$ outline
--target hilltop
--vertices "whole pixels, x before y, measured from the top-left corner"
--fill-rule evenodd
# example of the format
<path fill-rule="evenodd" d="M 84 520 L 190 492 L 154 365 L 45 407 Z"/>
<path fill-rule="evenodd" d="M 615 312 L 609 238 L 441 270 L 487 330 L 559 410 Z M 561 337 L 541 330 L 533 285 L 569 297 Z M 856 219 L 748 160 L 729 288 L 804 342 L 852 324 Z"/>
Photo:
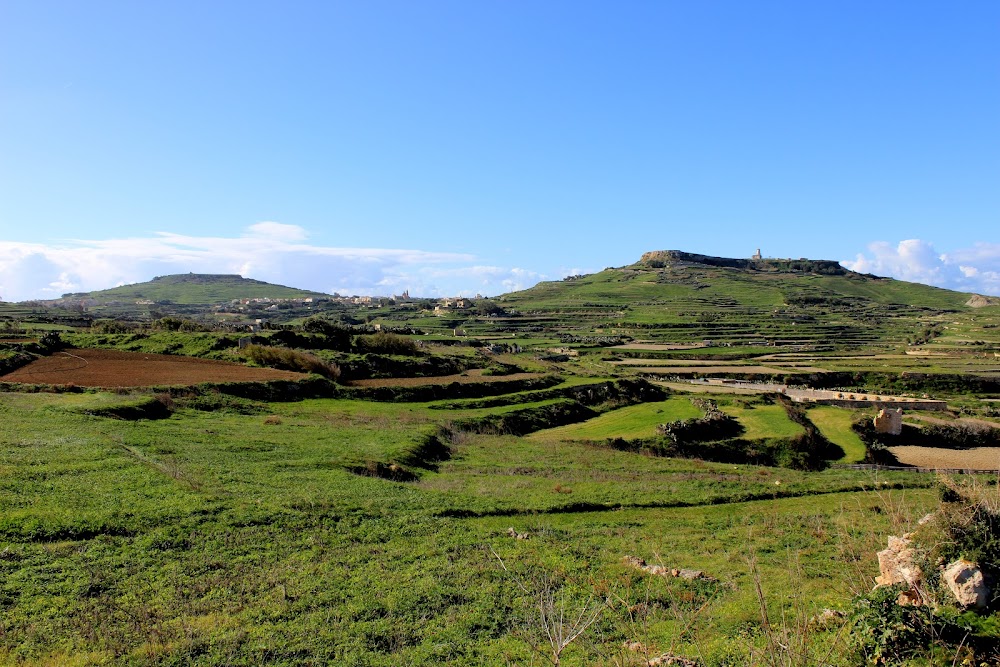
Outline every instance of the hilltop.
<path fill-rule="evenodd" d="M 880 351 L 898 349 L 903 345 L 945 353 L 992 353 L 1000 326 L 1000 300 L 851 271 L 834 261 L 821 259 L 728 258 L 671 250 L 646 251 L 637 262 L 591 274 L 571 276 L 487 300 L 369 299 L 345 300 L 314 292 L 230 275 L 188 274 L 161 276 L 147 282 L 73 295 L 38 305 L 57 306 L 40 311 L 11 311 L 11 317 L 31 317 L 78 326 L 97 317 L 146 321 L 169 315 L 195 319 L 210 325 L 222 319 L 264 319 L 275 324 L 297 323 L 303 317 L 321 316 L 332 321 L 355 323 L 377 319 L 387 326 L 411 327 L 451 337 L 456 329 L 478 337 L 522 335 L 586 340 L 627 338 L 655 343 L 696 343 L 703 346 L 781 347 L 789 351 Z M 227 307 L 236 299 L 256 300 L 252 304 Z"/>
<path fill-rule="evenodd" d="M 238 299 L 266 298 L 273 299 L 292 299 L 328 296 L 321 293 L 273 284 L 232 274 L 202 274 L 188 273 L 155 277 L 150 281 L 85 293 L 64 294 L 60 302 L 87 301 L 96 304 L 143 301 L 147 302 L 192 305 L 214 305 Z"/>
<path fill-rule="evenodd" d="M 673 342 L 705 340 L 727 344 L 796 345 L 860 348 L 894 345 L 923 335 L 941 334 L 936 328 L 950 315 L 966 316 L 979 302 L 970 294 L 853 272 L 830 260 L 757 258 L 741 259 L 706 256 L 674 250 L 646 252 L 637 263 L 584 276 L 572 276 L 499 297 L 505 309 L 518 313 L 523 324 L 529 317 L 534 326 L 571 329 L 587 328 L 596 333 L 613 333 Z"/>
<path fill-rule="evenodd" d="M 674 267 L 694 265 L 699 265 L 738 269 L 759 272 L 806 273 L 815 273 L 827 275 L 861 275 L 849 271 L 834 260 L 817 260 L 802 258 L 797 260 L 757 257 L 746 259 L 715 257 L 676 250 L 648 251 L 642 255 L 639 264 L 654 268 Z"/>

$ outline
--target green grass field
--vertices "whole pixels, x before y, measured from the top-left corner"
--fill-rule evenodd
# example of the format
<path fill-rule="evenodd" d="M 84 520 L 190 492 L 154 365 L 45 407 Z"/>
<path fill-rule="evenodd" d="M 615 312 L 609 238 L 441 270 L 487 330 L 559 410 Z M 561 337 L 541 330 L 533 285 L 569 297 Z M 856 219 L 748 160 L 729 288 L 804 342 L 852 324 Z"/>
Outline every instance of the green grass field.
<path fill-rule="evenodd" d="M 734 417 L 743 425 L 746 430 L 742 436 L 747 439 L 760 439 L 768 437 L 779 438 L 790 438 L 804 433 L 804 429 L 790 420 L 784 409 L 779 405 L 753 405 L 741 406 L 737 404 L 730 404 L 720 403 L 720 409 Z"/>
<path fill-rule="evenodd" d="M 641 404 L 615 410 L 582 423 L 547 429 L 537 432 L 530 437 L 537 440 L 599 440 L 616 437 L 627 438 L 646 438 L 654 436 L 657 424 L 673 421 L 700 417 L 701 413 L 686 397 L 675 397 L 662 402 Z"/>
<path fill-rule="evenodd" d="M 855 463 L 863 461 L 865 457 L 865 446 L 857 434 L 851 429 L 851 425 L 856 416 L 855 411 L 829 406 L 819 406 L 808 410 L 808 417 L 828 440 L 841 447 L 846 455 L 838 462 L 847 463 Z"/>
<path fill-rule="evenodd" d="M 868 475 L 847 471 L 814 473 L 656 458 L 566 443 L 551 437 L 454 436 L 452 459 L 413 468 L 420 481 L 402 483 L 351 473 L 349 468 L 367 461 L 407 461 L 443 416 L 427 404 L 374 403 L 325 399 L 273 405 L 246 401 L 209 412 L 181 407 L 168 419 L 128 421 L 88 416 L 80 410 L 132 398 L 105 394 L 4 394 L 0 396 L 0 597 L 3 608 L 0 663 L 163 665 L 172 664 L 529 664 L 542 658 L 530 647 L 544 633 L 533 613 L 539 595 L 554 591 L 571 607 L 602 599 L 599 622 L 565 654 L 565 664 L 611 664 L 626 639 L 724 664 L 764 639 L 747 559 L 757 558 L 763 587 L 778 611 L 796 599 L 809 609 L 846 605 L 854 579 L 873 575 L 872 551 L 857 545 L 892 530 L 889 515 L 879 513 L 861 534 L 855 515 L 877 504 Z M 722 584 L 655 579 L 621 565 L 626 554 L 673 566 L 702 568 Z M 628 429 L 662 416 L 690 414 L 691 402 L 677 398 L 607 413 Z M 887 480 L 907 487 L 908 509 L 918 514 L 932 499 L 926 476 L 896 474 Z M 842 549 L 858 549 L 862 574 L 833 565 Z M 627 610 L 644 600 L 654 601 L 640 619 Z M 515 541 L 505 534 L 511 525 L 531 539 Z M 790 562 L 800 569 L 791 582 L 785 574 Z"/>
<path fill-rule="evenodd" d="M 331 322 L 354 322 L 354 335 L 373 332 L 373 325 L 423 328 L 419 358 L 348 354 L 342 346 L 315 351 L 330 360 L 383 374 L 405 374 L 405 363 L 429 362 L 426 369 L 525 369 L 563 378 L 558 386 L 517 392 L 440 386 L 432 392 L 386 391 L 379 401 L 314 398 L 280 403 L 243 399 L 202 388 L 175 388 L 170 396 L 138 392 L 0 393 L 0 665 L 352 665 L 554 665 L 548 637 L 581 613 L 595 620 L 559 657 L 559 665 L 639 666 L 666 652 L 696 660 L 700 667 L 859 665 L 846 626 L 810 627 L 807 620 L 824 608 L 848 611 L 856 594 L 870 592 L 887 536 L 911 531 L 917 518 L 939 505 L 940 490 L 933 475 L 830 469 L 807 471 L 657 456 L 614 449 L 607 440 L 652 438 L 657 424 L 703 415 L 691 398 L 710 398 L 745 427 L 733 448 L 755 440 L 785 441 L 805 433 L 774 397 L 719 393 L 690 395 L 679 382 L 665 401 L 652 385 L 633 381 L 644 372 L 608 362 L 629 358 L 734 359 L 745 365 L 847 371 L 836 383 L 864 382 L 874 370 L 894 382 L 903 373 L 944 373 L 948 380 L 987 378 L 974 393 L 967 383 L 936 380 L 954 413 L 996 419 L 988 375 L 995 374 L 994 346 L 1000 346 L 1000 307 L 969 308 L 964 294 L 866 276 L 755 272 L 696 265 L 654 267 L 638 264 L 507 294 L 495 302 L 509 312 L 483 318 L 467 311 L 434 318 L 408 304 L 372 309 L 341 304 L 274 311 L 272 324 L 300 323 L 320 311 Z M 108 335 L 87 330 L 79 318 L 105 313 L 0 303 L 6 328 L 80 326 L 64 338 L 80 346 L 229 358 L 240 334 L 159 332 Z M 181 276 L 103 294 L 140 319 L 152 316 L 128 299 L 173 299 L 182 317 L 215 317 L 193 303 L 236 298 L 248 284 L 239 280 Z M 850 426 L 858 412 L 818 405 L 807 416 L 850 462 L 864 460 L 865 448 Z M 629 555 L 669 568 L 699 568 L 711 578 L 692 581 L 651 575 L 626 564 Z M 636 352 L 615 348 L 623 340 L 706 343 L 700 350 Z M 642 399 L 596 386 L 617 377 L 621 386 L 646 386 Z M 519 344 L 523 352 L 495 355 L 476 338 Z M 287 288 L 267 285 L 252 296 L 294 296 Z M 581 419 L 519 438 L 508 434 Z M 423 404 L 407 397 L 454 396 Z M 530 429 L 507 428 L 521 415 Z M 580 354 L 552 357 L 553 347 Z"/>

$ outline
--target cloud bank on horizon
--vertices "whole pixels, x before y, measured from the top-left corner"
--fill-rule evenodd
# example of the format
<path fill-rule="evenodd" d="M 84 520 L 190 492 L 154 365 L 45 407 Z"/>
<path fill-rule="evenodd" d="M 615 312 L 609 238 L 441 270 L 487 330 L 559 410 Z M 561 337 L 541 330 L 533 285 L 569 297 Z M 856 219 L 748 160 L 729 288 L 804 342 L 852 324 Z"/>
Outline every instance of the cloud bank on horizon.
<path fill-rule="evenodd" d="M 308 244 L 308 232 L 300 226 L 273 222 L 262 222 L 249 226 L 240 237 L 191 236 L 160 232 L 148 237 L 100 240 L 70 240 L 57 244 L 0 242 L 0 300 L 13 301 L 59 298 L 63 293 L 91 291 L 150 280 L 154 276 L 181 273 L 228 273 L 303 289 L 347 295 L 392 295 L 408 290 L 415 296 L 492 295 L 527 288 L 547 276 L 527 269 L 482 264 L 471 254 L 402 249 L 326 247 Z"/>
<path fill-rule="evenodd" d="M 922 283 L 959 291 L 1000 296 L 1000 243 L 976 242 L 970 247 L 946 253 L 939 253 L 931 243 L 920 239 L 907 239 L 895 245 L 882 241 L 870 243 L 867 253 L 859 253 L 853 261 L 843 261 L 843 265 L 853 271 L 891 277 L 906 281 Z"/>
<path fill-rule="evenodd" d="M 407 290 L 414 296 L 496 295 L 529 287 L 540 281 L 587 271 L 567 268 L 557 275 L 520 267 L 504 267 L 481 262 L 472 254 L 403 249 L 327 247 L 309 244 L 307 230 L 299 226 L 274 222 L 262 222 L 249 226 L 239 237 L 195 236 L 162 232 L 146 237 L 99 240 L 70 240 L 57 244 L 0 242 L 0 300 L 13 301 L 57 298 L 65 293 L 90 291 L 150 280 L 153 276 L 180 273 L 231 273 L 269 282 L 317 291 L 350 295 L 392 295 Z M 975 242 L 971 247 L 940 254 L 930 242 L 911 238 L 894 245 L 884 241 L 874 242 L 853 260 L 841 263 L 851 270 L 969 292 L 1000 296 L 1000 243 Z"/>

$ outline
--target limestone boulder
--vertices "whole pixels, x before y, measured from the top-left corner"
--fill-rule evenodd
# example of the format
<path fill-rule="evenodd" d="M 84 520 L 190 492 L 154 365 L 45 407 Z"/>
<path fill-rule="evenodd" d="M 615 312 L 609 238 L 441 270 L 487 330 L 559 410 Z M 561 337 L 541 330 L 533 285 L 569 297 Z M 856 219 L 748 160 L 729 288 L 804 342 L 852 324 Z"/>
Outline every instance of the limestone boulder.
<path fill-rule="evenodd" d="M 923 573 L 921 569 L 915 562 L 916 554 L 910 535 L 906 534 L 901 537 L 889 536 L 887 549 L 878 552 L 880 575 L 874 580 L 878 586 L 886 586 L 903 583 L 915 590 L 922 581 Z"/>
<path fill-rule="evenodd" d="M 987 606 L 990 592 L 981 570 L 976 564 L 960 558 L 948 565 L 942 573 L 942 579 L 960 606 L 983 609 Z"/>

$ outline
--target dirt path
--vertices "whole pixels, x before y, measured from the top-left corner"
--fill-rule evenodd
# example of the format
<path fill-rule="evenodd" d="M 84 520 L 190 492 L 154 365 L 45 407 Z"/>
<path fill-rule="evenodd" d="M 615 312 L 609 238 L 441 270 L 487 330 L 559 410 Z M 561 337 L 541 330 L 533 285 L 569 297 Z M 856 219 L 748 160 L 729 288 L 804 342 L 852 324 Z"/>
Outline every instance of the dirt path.
<path fill-rule="evenodd" d="M 651 343 L 629 343 L 611 347 L 610 349 L 639 350 L 664 351 L 697 349 L 704 348 L 705 344 L 694 343 L 690 344 L 678 343 L 665 344 Z"/>

